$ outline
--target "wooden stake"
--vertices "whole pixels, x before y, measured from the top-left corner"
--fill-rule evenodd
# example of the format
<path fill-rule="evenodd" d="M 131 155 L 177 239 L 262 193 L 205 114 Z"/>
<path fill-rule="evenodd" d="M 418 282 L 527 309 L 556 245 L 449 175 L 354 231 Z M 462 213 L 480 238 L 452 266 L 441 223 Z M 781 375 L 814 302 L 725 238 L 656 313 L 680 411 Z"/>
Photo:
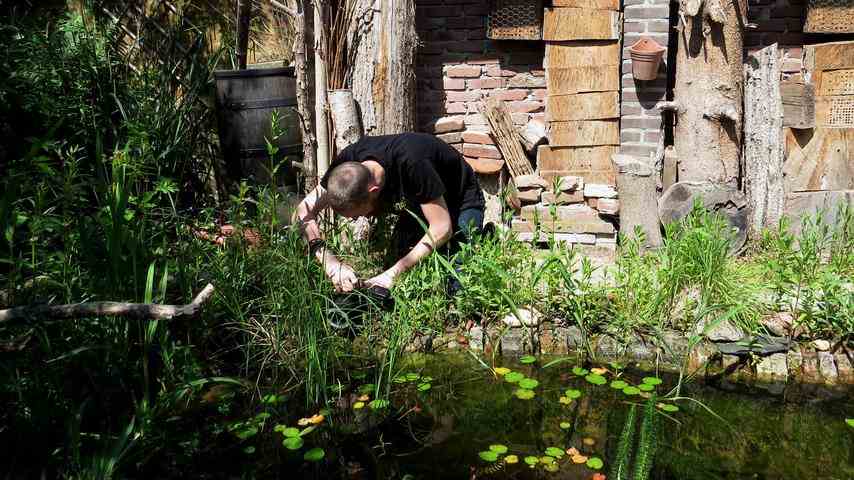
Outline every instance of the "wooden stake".
<path fill-rule="evenodd" d="M 317 177 L 321 179 L 328 169 L 330 161 L 329 130 L 327 112 L 328 108 L 326 62 L 324 48 L 324 29 L 322 0 L 313 0 L 314 25 L 315 93 L 315 121 L 317 137 Z"/>

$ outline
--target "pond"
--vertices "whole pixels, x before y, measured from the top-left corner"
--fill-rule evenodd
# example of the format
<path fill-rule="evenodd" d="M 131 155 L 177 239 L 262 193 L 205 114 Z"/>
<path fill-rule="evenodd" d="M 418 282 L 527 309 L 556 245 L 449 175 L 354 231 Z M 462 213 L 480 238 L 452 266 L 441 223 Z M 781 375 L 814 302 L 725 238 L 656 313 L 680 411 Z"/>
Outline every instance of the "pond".
<path fill-rule="evenodd" d="M 326 413 L 329 418 L 320 431 L 309 434 L 301 451 L 287 452 L 274 469 L 292 478 L 295 469 L 304 478 L 398 479 L 474 479 L 481 478 L 616 479 L 853 479 L 854 475 L 854 430 L 844 419 L 854 416 L 854 404 L 850 396 L 831 401 L 792 401 L 750 393 L 726 392 L 692 381 L 683 383 L 676 394 L 678 377 L 624 369 L 618 365 L 579 365 L 571 359 L 496 359 L 495 370 L 487 366 L 491 360 L 462 355 L 408 356 L 405 369 L 396 377 L 388 406 L 372 402 L 371 385 L 356 386 Z M 324 446 L 325 457 L 314 463 L 303 460 L 306 450 Z M 626 457 L 623 475 L 614 475 L 620 457 Z M 648 476 L 639 465 L 646 455 L 650 459 Z M 654 403 L 646 404 L 654 394 Z"/>

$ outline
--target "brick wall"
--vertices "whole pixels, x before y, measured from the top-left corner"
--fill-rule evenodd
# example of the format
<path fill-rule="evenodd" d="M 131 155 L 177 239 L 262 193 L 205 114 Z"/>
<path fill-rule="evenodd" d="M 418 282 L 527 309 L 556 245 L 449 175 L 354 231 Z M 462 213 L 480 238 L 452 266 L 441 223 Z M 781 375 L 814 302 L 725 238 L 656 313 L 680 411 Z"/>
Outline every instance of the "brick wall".
<path fill-rule="evenodd" d="M 784 79 L 800 75 L 802 66 L 803 44 L 808 43 L 814 43 L 833 40 L 827 37 L 811 38 L 816 35 L 804 35 L 803 29 L 806 13 L 806 0 L 749 0 L 748 9 L 748 28 L 745 38 L 745 46 L 748 53 L 776 43 L 779 45 L 781 58 L 781 71 Z"/>

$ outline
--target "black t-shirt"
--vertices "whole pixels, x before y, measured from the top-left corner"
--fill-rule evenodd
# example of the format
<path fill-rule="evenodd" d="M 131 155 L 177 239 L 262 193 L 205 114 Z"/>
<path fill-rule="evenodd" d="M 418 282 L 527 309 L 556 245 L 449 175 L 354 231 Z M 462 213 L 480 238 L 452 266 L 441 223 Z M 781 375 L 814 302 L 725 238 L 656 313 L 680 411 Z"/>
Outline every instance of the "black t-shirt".
<path fill-rule="evenodd" d="M 468 208 L 484 208 L 484 198 L 475 173 L 458 151 L 433 135 L 418 133 L 405 133 L 390 135 L 365 137 L 342 150 L 330 166 L 320 183 L 326 189 L 329 173 L 339 164 L 349 161 L 363 162 L 372 158 L 385 169 L 385 182 L 381 194 L 381 200 L 386 205 L 394 204 L 401 200 L 405 200 L 409 209 L 421 216 L 420 205 L 444 196 L 451 218 L 456 219 L 461 211 Z"/>

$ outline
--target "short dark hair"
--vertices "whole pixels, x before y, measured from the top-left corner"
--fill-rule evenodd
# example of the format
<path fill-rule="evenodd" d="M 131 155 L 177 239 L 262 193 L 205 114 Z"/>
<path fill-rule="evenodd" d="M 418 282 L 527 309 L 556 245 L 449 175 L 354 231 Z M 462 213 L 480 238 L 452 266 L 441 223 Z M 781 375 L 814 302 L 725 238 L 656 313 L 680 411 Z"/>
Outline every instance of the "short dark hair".
<path fill-rule="evenodd" d="M 327 193 L 329 200 L 329 205 L 335 210 L 350 210 L 368 200 L 369 196 L 369 188 L 371 181 L 371 171 L 361 163 L 350 161 L 341 164 L 332 169 L 327 180 Z"/>

